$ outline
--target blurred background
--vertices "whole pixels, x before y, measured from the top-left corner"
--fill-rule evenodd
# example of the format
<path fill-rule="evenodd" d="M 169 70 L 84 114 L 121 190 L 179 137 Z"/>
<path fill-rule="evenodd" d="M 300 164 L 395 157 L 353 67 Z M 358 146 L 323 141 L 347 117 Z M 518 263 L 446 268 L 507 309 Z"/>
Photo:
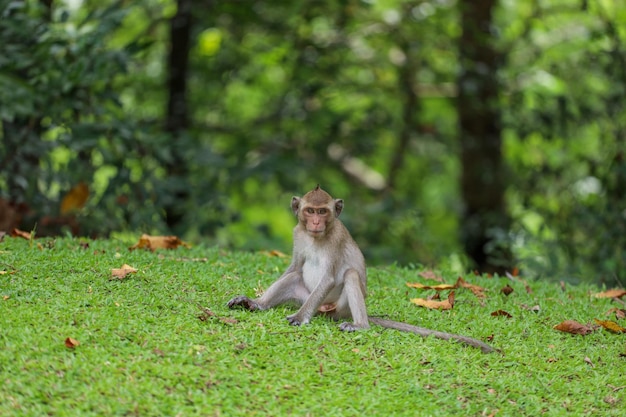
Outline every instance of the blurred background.
<path fill-rule="evenodd" d="M 626 3 L 612 0 L 256 0 L 0 0 L 0 231 L 35 230 L 38 236 L 66 234 L 101 237 L 130 232 L 177 235 L 186 240 L 245 250 L 276 249 L 289 253 L 295 220 L 288 206 L 292 195 L 303 195 L 318 183 L 335 197 L 345 199 L 344 221 L 372 265 L 392 263 L 500 273 L 507 271 L 544 279 L 624 284 L 626 245 Z"/>

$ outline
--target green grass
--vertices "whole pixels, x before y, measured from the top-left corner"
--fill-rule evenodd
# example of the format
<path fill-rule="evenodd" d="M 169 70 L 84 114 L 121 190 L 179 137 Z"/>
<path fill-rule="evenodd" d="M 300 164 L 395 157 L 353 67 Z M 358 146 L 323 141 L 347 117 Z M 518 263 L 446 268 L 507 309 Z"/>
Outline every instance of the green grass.
<path fill-rule="evenodd" d="M 127 250 L 128 245 L 117 241 L 90 241 L 67 239 L 26 241 L 4 236 L 0 248 L 0 416 L 108 416 L 127 415 L 150 416 L 254 416 L 283 415 L 342 416 L 359 415 L 480 416 L 623 415 L 626 392 L 626 335 L 599 330 L 585 337 L 561 333 L 551 328 L 567 318 L 585 323 L 604 318 L 615 302 L 592 297 L 600 289 L 589 286 L 565 287 L 549 282 L 529 282 L 533 293 L 526 293 L 523 283 L 502 278 L 466 276 L 467 281 L 490 289 L 482 302 L 468 290 L 458 290 L 453 311 L 430 311 L 410 304 L 409 299 L 433 293 L 405 287 L 407 281 L 427 282 L 418 276 L 419 271 L 395 267 L 369 268 L 369 314 L 487 340 L 503 352 L 484 355 L 476 348 L 375 327 L 365 332 L 343 333 L 325 317 L 315 318 L 310 325 L 300 328 L 290 327 L 284 317 L 293 309 L 286 307 L 258 313 L 226 309 L 226 301 L 238 294 L 254 295 L 257 288 L 267 288 L 287 265 L 290 259 L 203 247 L 155 252 Z M 111 270 L 126 263 L 140 270 L 122 280 L 111 280 Z M 492 317 L 489 313 L 503 308 L 514 318 Z M 81 342 L 72 350 L 63 343 L 68 336 Z M 507 298 L 499 290 L 508 283 L 516 290 Z M 526 311 L 522 305 L 542 307 L 539 312 Z M 444 273 L 446 282 L 454 283 L 457 277 Z"/>

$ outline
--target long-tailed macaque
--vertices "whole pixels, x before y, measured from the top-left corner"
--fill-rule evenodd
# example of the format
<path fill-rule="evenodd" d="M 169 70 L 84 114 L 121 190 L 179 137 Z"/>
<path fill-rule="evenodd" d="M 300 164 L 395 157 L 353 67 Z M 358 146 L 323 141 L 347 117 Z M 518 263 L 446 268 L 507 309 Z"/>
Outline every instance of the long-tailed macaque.
<path fill-rule="evenodd" d="M 365 304 L 366 290 L 366 271 L 364 258 L 359 248 L 344 225 L 338 218 L 343 208 L 343 200 L 333 198 L 318 186 L 301 198 L 293 196 L 290 207 L 299 220 L 293 231 L 293 252 L 291 264 L 278 280 L 271 285 L 259 298 L 251 299 L 246 296 L 238 296 L 228 301 L 228 307 L 232 308 L 240 306 L 251 311 L 268 309 L 284 303 L 295 303 L 300 309 L 286 318 L 291 325 L 306 325 L 316 313 L 328 314 L 334 320 L 353 320 L 341 322 L 340 329 L 344 331 L 352 331 L 369 328 L 370 323 L 385 327 L 418 334 L 425 337 L 431 335 L 445 340 L 454 339 L 479 348 L 486 353 L 493 351 L 492 347 L 478 340 L 467 337 L 423 328 L 399 322 L 373 317 L 368 317 Z"/>

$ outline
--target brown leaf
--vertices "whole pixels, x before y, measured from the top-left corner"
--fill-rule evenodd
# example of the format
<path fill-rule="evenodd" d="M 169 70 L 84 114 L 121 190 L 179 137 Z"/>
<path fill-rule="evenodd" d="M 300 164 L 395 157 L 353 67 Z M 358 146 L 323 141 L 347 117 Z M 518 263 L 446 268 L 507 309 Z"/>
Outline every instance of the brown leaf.
<path fill-rule="evenodd" d="M 526 310 L 534 312 L 539 312 L 541 309 L 539 305 L 536 305 L 531 307 L 527 305 L 523 304 L 522 303 L 520 307 Z"/>
<path fill-rule="evenodd" d="M 127 264 L 125 264 L 120 268 L 116 268 L 112 269 L 112 277 L 116 279 L 124 279 L 128 274 L 137 272 L 137 269 Z"/>
<path fill-rule="evenodd" d="M 418 274 L 421 277 L 427 279 L 433 280 L 438 282 L 443 283 L 443 279 L 441 275 L 439 275 L 433 271 L 431 270 L 426 270 L 428 271 L 423 271 Z"/>
<path fill-rule="evenodd" d="M 581 324 L 573 320 L 567 320 L 553 327 L 555 329 L 564 332 L 575 334 L 586 335 L 595 331 L 591 327 Z"/>
<path fill-rule="evenodd" d="M 626 290 L 622 289 L 613 289 L 607 291 L 595 294 L 596 299 L 597 298 L 620 298 L 626 295 Z"/>
<path fill-rule="evenodd" d="M 615 312 L 616 319 L 622 319 L 626 318 L 626 310 L 617 308 L 612 308 L 604 314 L 609 315 Z"/>
<path fill-rule="evenodd" d="M 441 301 L 430 300 L 419 298 L 415 298 L 410 300 L 410 302 L 422 307 L 432 309 L 449 310 L 453 308 L 454 302 L 454 290 L 449 295 L 447 300 Z"/>
<path fill-rule="evenodd" d="M 457 287 L 460 287 L 468 289 L 476 296 L 479 298 L 484 298 L 487 296 L 483 293 L 487 290 L 486 289 L 476 285 L 471 284 L 465 281 L 462 277 L 458 277 L 456 284 Z"/>
<path fill-rule="evenodd" d="M 67 337 L 65 340 L 65 346 L 68 348 L 73 349 L 80 345 L 80 342 L 75 339 L 71 338 L 72 337 Z"/>
<path fill-rule="evenodd" d="M 501 292 L 506 296 L 507 296 L 514 292 L 514 289 L 507 284 L 504 288 L 501 289 Z"/>
<path fill-rule="evenodd" d="M 16 228 L 14 228 L 11 232 L 11 236 L 14 237 L 21 237 L 28 240 L 31 240 L 32 236 L 31 233 L 20 230 Z"/>
<path fill-rule="evenodd" d="M 216 315 L 216 314 L 209 309 L 207 308 L 201 308 L 202 312 L 198 317 L 201 321 L 205 321 L 209 319 L 208 318 L 217 316 Z"/>
<path fill-rule="evenodd" d="M 427 285 L 419 283 L 406 283 L 407 286 L 413 288 L 421 289 L 434 290 L 438 291 L 455 289 L 456 285 L 445 284 L 431 285 Z"/>
<path fill-rule="evenodd" d="M 615 333 L 622 333 L 626 332 L 626 328 L 621 327 L 621 326 L 614 322 L 609 320 L 605 321 L 594 319 L 596 323 L 604 328 L 609 331 Z"/>
<path fill-rule="evenodd" d="M 497 317 L 499 316 L 503 316 L 508 318 L 512 318 L 513 316 L 509 313 L 503 310 L 498 310 L 491 313 L 491 316 Z"/>
<path fill-rule="evenodd" d="M 67 214 L 73 211 L 77 211 L 84 207 L 88 199 L 89 195 L 89 190 L 87 184 L 80 182 L 70 190 L 63 198 L 61 202 L 60 209 L 60 214 Z"/>
<path fill-rule="evenodd" d="M 157 249 L 175 249 L 180 246 L 183 246 L 188 248 L 191 246 L 176 236 L 154 236 L 143 234 L 139 240 L 137 244 L 129 248 L 130 250 L 137 249 L 145 248 L 153 251 Z"/>
<path fill-rule="evenodd" d="M 284 253 L 278 250 L 272 250 L 268 252 L 267 251 L 267 255 L 272 257 L 276 257 L 283 258 L 288 256 Z"/>

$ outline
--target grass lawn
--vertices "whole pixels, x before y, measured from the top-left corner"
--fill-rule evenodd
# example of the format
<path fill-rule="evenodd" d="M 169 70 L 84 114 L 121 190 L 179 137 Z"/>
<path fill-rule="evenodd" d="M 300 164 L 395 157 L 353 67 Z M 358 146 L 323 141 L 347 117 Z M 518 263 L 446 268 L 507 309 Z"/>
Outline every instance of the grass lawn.
<path fill-rule="evenodd" d="M 459 416 L 624 415 L 626 404 L 626 335 L 599 329 L 585 336 L 567 334 L 552 328 L 566 319 L 591 324 L 595 319 L 616 321 L 624 327 L 626 320 L 605 313 L 614 307 L 625 308 L 620 302 L 593 297 L 602 289 L 589 286 L 564 286 L 557 283 L 468 276 L 465 281 L 488 289 L 483 300 L 467 289 L 458 289 L 453 310 L 430 310 L 411 304 L 410 299 L 435 293 L 405 286 L 407 282 L 435 283 L 417 275 L 422 271 L 395 267 L 369 268 L 369 314 L 478 338 L 502 351 L 488 354 L 460 344 L 374 327 L 367 332 L 345 333 L 325 317 L 316 317 L 308 327 L 290 327 L 285 318 L 293 309 L 286 307 L 259 313 L 226 309 L 226 301 L 238 294 L 252 295 L 269 286 L 289 263 L 289 258 L 200 247 L 164 251 L 128 250 L 129 243 L 119 241 L 64 239 L 31 241 L 5 236 L 0 243 L 0 416 L 128 416 L 280 416 L 284 415 L 337 416 Z M 122 279 L 112 279 L 112 269 L 127 263 L 138 270 Z M 454 283 L 458 277 L 442 272 L 445 283 Z M 508 312 L 512 317 L 490 315 L 499 309 Z M 514 291 L 507 296 L 500 292 L 508 283 Z M 66 347 L 66 338 L 77 340 L 79 346 Z"/>

